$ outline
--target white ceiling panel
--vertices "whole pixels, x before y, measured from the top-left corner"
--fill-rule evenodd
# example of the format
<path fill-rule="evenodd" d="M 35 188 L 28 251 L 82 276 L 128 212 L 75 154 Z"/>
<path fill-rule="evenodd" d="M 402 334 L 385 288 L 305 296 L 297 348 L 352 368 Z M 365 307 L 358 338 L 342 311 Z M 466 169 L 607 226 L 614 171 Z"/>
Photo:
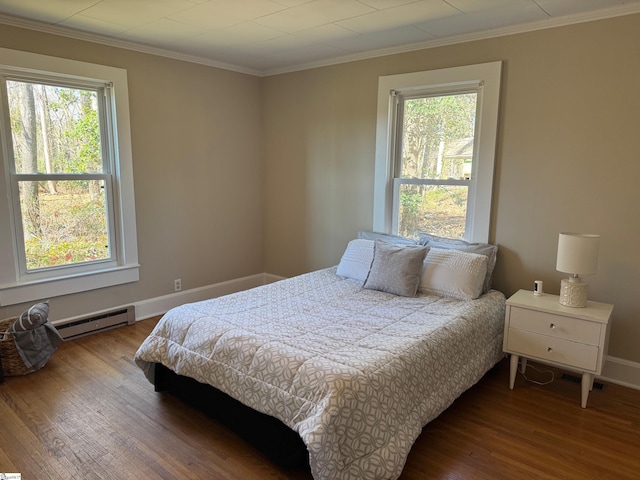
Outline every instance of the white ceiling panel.
<path fill-rule="evenodd" d="M 617 0 L 537 0 L 537 3 L 550 15 L 555 16 L 573 14 L 591 10 L 607 8 L 621 5 L 627 3 L 632 3 L 632 2 Z"/>
<path fill-rule="evenodd" d="M 308 29 L 362 15 L 372 12 L 376 12 L 376 10 L 357 1 L 351 0 L 315 0 L 256 20 L 258 23 L 280 31 L 291 33 Z"/>
<path fill-rule="evenodd" d="M 273 0 L 277 3 L 284 6 L 289 7 L 295 7 L 309 2 L 311 0 Z"/>
<path fill-rule="evenodd" d="M 170 18 L 187 24 L 196 25 L 208 29 L 213 29 L 226 27 L 236 25 L 246 21 L 250 21 L 282 10 L 287 10 L 287 7 L 272 1 L 266 0 L 210 0 L 176 14 L 170 15 Z"/>
<path fill-rule="evenodd" d="M 432 39 L 437 37 L 430 34 L 425 37 L 425 32 L 414 26 L 408 26 L 389 30 L 382 32 L 374 32 L 355 36 L 351 36 L 342 40 L 334 40 L 331 44 L 353 53 L 360 52 L 367 48 L 370 49 L 386 49 L 403 45 L 407 45 L 425 41 L 425 39 Z"/>
<path fill-rule="evenodd" d="M 438 37 L 446 37 L 451 35 L 455 35 L 489 30 L 516 24 L 522 24 L 540 21 L 547 19 L 548 15 L 541 9 L 536 6 L 529 5 L 524 7 L 520 6 L 515 6 L 505 7 L 498 9 L 476 11 L 472 13 L 455 17 L 449 17 L 426 22 L 422 22 L 416 25 L 420 29 L 430 33 Z M 495 14 L 498 10 L 500 14 Z"/>
<path fill-rule="evenodd" d="M 289 56 L 293 50 L 299 50 L 303 55 L 306 50 L 320 46 L 325 46 L 335 52 L 341 50 L 339 46 L 335 45 L 337 40 L 351 38 L 354 34 L 336 25 L 329 24 L 299 32 L 283 35 L 277 38 L 272 39 L 260 45 L 254 45 L 254 50 L 258 51 L 266 55 L 274 52 L 287 51 Z"/>
<path fill-rule="evenodd" d="M 76 14 L 62 21 L 56 23 L 56 25 L 71 29 L 104 36 L 111 38 L 118 38 L 120 34 L 131 28 L 130 26 L 99 20 L 94 18 L 85 16 L 81 14 Z"/>
<path fill-rule="evenodd" d="M 166 18 L 161 18 L 136 28 L 125 31 L 119 35 L 122 39 L 134 42 L 140 42 L 144 44 L 150 45 L 154 44 L 163 48 L 170 48 L 176 44 L 187 39 L 193 39 L 197 36 L 207 34 L 207 30 L 191 25 L 189 25 Z"/>
<path fill-rule="evenodd" d="M 383 32 L 383 31 L 426 21 L 460 14 L 460 12 L 452 7 L 448 4 L 439 0 L 423 0 L 409 4 L 378 11 L 347 20 L 338 22 L 338 24 L 346 28 L 355 32 L 362 33 Z"/>
<path fill-rule="evenodd" d="M 270 64 L 276 65 L 276 68 L 284 68 L 288 65 L 292 64 L 301 65 L 320 61 L 327 58 L 333 58 L 345 55 L 345 53 L 342 49 L 326 44 L 320 44 L 302 49 L 294 48 L 286 50 L 273 51 L 267 56 L 263 56 L 268 60 Z"/>
<path fill-rule="evenodd" d="M 526 6 L 535 6 L 536 2 L 531 0 L 448 0 L 448 3 L 453 7 L 465 13 L 480 11 L 493 11 L 498 8 L 514 8 Z"/>
<path fill-rule="evenodd" d="M 112 44 L 156 53 L 258 75 L 265 75 L 385 54 L 391 51 L 406 51 L 442 44 L 443 39 L 453 42 L 549 27 L 601 18 L 640 13 L 640 0 L 0 0 L 0 23 Z"/>
<path fill-rule="evenodd" d="M 127 25 L 133 27 L 138 26 L 193 7 L 193 3 L 186 0 L 103 0 L 90 7 L 83 10 L 81 15 L 102 21 L 117 24 Z"/>
<path fill-rule="evenodd" d="M 201 45 L 202 47 L 215 45 L 216 48 L 227 48 L 231 50 L 237 51 L 239 46 L 243 49 L 249 45 L 260 45 L 270 40 L 285 36 L 286 34 L 263 26 L 252 22 L 246 22 L 234 27 L 230 27 L 208 31 L 190 39 L 184 43 Z"/>
<path fill-rule="evenodd" d="M 381 10 L 395 7 L 410 4 L 420 0 L 359 0 L 364 4 L 372 7 L 378 10 Z"/>
<path fill-rule="evenodd" d="M 65 19 L 95 4 L 95 0 L 0 0 L 0 13 L 7 13 L 14 16 L 49 23 L 55 23 Z"/>

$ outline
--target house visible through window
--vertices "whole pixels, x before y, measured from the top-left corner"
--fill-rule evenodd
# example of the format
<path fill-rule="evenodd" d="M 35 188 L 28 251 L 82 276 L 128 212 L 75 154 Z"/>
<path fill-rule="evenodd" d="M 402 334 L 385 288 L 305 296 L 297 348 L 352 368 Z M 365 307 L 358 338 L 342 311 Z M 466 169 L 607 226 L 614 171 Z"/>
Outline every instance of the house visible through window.
<path fill-rule="evenodd" d="M 2 174 L 0 214 L 4 228 L 0 234 L 0 266 L 5 266 L 0 274 L 0 304 L 11 304 L 133 281 L 138 279 L 126 74 L 119 69 L 0 49 L 0 89 L 2 96 Z"/>
<path fill-rule="evenodd" d="M 379 78 L 378 117 L 374 203 L 374 230 L 415 237 L 424 232 L 447 237 L 486 242 L 488 239 L 501 65 L 499 61 L 493 63 L 383 77 Z"/>
<path fill-rule="evenodd" d="M 402 236 L 417 237 L 420 232 L 429 232 L 437 235 L 456 238 L 464 238 L 469 187 L 471 182 L 477 101 L 477 92 L 409 97 L 401 94 L 396 95 L 398 116 L 397 125 L 401 130 L 395 139 L 398 141 L 394 183 L 394 206 L 393 229 Z"/>

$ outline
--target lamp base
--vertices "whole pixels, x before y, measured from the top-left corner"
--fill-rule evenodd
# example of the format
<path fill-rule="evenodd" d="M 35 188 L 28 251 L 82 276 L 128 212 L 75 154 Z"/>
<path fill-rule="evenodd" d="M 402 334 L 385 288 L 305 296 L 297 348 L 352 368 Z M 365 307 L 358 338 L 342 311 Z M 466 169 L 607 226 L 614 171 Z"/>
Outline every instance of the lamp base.
<path fill-rule="evenodd" d="M 578 281 L 567 279 L 563 279 L 561 282 L 560 294 L 559 299 L 559 303 L 565 306 L 582 308 L 587 306 L 587 300 L 588 284 Z"/>

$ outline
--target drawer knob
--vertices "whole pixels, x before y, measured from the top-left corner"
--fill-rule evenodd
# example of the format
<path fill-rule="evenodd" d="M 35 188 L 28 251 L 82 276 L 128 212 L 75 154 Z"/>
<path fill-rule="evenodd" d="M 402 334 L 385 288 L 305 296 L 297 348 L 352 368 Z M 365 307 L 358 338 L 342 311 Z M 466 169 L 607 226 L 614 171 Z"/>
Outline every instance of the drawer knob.
<path fill-rule="evenodd" d="M 549 328 L 554 329 L 556 328 L 556 325 L 554 323 L 550 323 Z"/>
<path fill-rule="evenodd" d="M 547 347 L 547 352 L 550 353 L 554 350 L 550 347 Z"/>

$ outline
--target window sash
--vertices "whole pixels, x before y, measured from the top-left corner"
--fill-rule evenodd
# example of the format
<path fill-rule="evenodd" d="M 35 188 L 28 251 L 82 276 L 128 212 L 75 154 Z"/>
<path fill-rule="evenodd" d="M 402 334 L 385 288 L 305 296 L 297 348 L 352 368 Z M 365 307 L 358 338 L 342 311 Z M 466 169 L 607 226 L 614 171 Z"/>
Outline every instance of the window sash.
<path fill-rule="evenodd" d="M 390 91 L 390 101 L 393 105 L 391 109 L 392 113 L 390 120 L 390 137 L 393 147 L 390 151 L 391 177 L 393 182 L 390 205 L 391 233 L 399 234 L 400 200 L 400 185 L 404 184 L 427 185 L 463 185 L 468 187 L 467 212 L 465 223 L 465 237 L 470 237 L 469 231 L 472 229 L 474 208 L 471 203 L 475 197 L 475 182 L 477 167 L 477 147 L 479 142 L 474 141 L 470 179 L 459 180 L 455 179 L 423 179 L 401 178 L 403 167 L 403 134 L 405 102 L 409 100 L 466 94 L 472 93 L 476 95 L 476 119 L 474 133 L 474 139 L 478 139 L 480 108 L 482 101 L 483 88 L 484 81 L 475 81 L 457 85 L 444 86 L 440 85 L 409 89 L 405 91 L 397 90 Z"/>
<path fill-rule="evenodd" d="M 96 94 L 97 103 L 98 125 L 100 137 L 100 162 L 102 173 L 45 173 L 41 172 L 29 173 L 17 173 L 16 159 L 13 149 L 13 141 L 8 142 L 6 157 L 9 173 L 12 212 L 19 278 L 26 281 L 55 278 L 65 271 L 91 271 L 97 264 L 116 266 L 119 248 L 117 243 L 114 201 L 114 179 L 110 172 L 114 170 L 113 148 L 112 143 L 115 137 L 111 132 L 117 127 L 111 123 L 112 117 L 109 99 L 111 94 L 111 84 L 107 83 L 67 78 L 59 79 L 46 74 L 33 73 L 27 74 L 17 73 L 5 68 L 8 74 L 0 75 L 0 87 L 6 102 L 5 117 L 9 117 L 7 81 L 91 91 Z M 25 248 L 25 220 L 21 209 L 19 189 L 20 182 L 28 181 L 33 182 L 64 181 L 88 180 L 102 181 L 105 188 L 106 218 L 110 250 L 108 258 L 79 263 L 46 267 L 30 270 L 27 265 L 27 254 Z M 6 138 L 11 138 L 12 133 L 10 121 L 6 120 Z"/>
<path fill-rule="evenodd" d="M 50 75 L 35 73 L 26 74 L 14 73 L 12 69 L 0 67 L 0 88 L 2 92 L 3 105 L 8 138 L 11 138 L 7 86 L 8 81 L 55 87 L 92 91 L 96 93 L 101 153 L 101 164 L 103 173 L 109 173 L 114 171 L 115 161 L 115 132 L 118 128 L 112 113 L 113 105 L 113 84 L 109 82 L 99 82 L 87 80 L 78 80 L 71 78 L 55 79 Z M 9 171 L 13 174 L 18 174 L 16 167 L 12 141 L 7 141 L 7 160 L 9 164 Z"/>
<path fill-rule="evenodd" d="M 391 102 L 395 105 L 392 109 L 393 113 L 391 120 L 391 138 L 395 148 L 391 151 L 393 170 L 393 178 L 401 178 L 403 169 L 403 148 L 405 109 L 406 101 L 459 95 L 472 94 L 476 94 L 476 101 L 474 137 L 474 143 L 472 157 L 472 165 L 471 180 L 474 176 L 474 167 L 477 157 L 477 142 L 475 141 L 478 137 L 479 131 L 479 124 L 480 108 L 482 96 L 482 83 L 480 82 L 477 86 L 470 88 L 451 87 L 450 89 L 445 89 L 440 86 L 434 89 L 427 89 L 426 93 L 417 93 L 405 94 L 398 91 L 391 91 Z"/>
<path fill-rule="evenodd" d="M 398 234 L 400 225 L 400 214 L 401 212 L 400 197 L 402 185 L 419 185 L 429 186 L 433 185 L 438 186 L 464 186 L 468 188 L 468 198 L 473 184 L 472 180 L 452 179 L 443 180 L 439 179 L 426 179 L 404 178 L 395 178 L 393 182 L 392 213 L 392 228 L 391 233 Z M 467 197 L 467 215 L 465 221 L 465 232 L 469 225 L 469 201 Z"/>
<path fill-rule="evenodd" d="M 70 270 L 85 271 L 90 271 L 94 265 L 109 266 L 117 266 L 120 246 L 118 240 L 116 219 L 114 213 L 114 188 L 115 180 L 111 174 L 102 173 L 82 174 L 56 174 L 34 173 L 32 174 L 15 174 L 11 175 L 12 202 L 14 222 L 18 227 L 14 229 L 15 241 L 18 257 L 19 276 L 23 279 L 30 280 L 49 278 Z M 27 269 L 27 255 L 25 249 L 24 226 L 19 198 L 19 183 L 26 181 L 36 182 L 61 181 L 92 181 L 90 180 L 100 181 L 104 184 L 107 230 L 108 234 L 109 256 L 104 259 L 91 260 L 86 262 L 52 266 L 35 269 Z"/>
<path fill-rule="evenodd" d="M 23 227 L 17 224 L 13 210 L 18 196 L 17 181 L 34 181 L 36 177 L 21 177 L 16 174 L 9 159 L 13 155 L 6 86 L 3 81 L 0 90 L 1 111 L 0 123 L 0 218 L 9 228 L 0 228 L 0 305 L 5 306 L 134 282 L 140 278 L 138 260 L 128 91 L 126 70 L 112 67 L 20 51 L 0 48 L 0 77 L 75 88 L 101 90 L 97 97 L 102 153 L 102 159 L 109 158 L 100 175 L 107 175 L 104 185 L 110 207 L 108 220 L 113 226 L 108 233 L 112 238 L 110 246 L 113 250 L 112 261 L 84 264 L 74 264 L 46 272 L 32 272 L 24 276 L 19 265 L 19 244 L 14 233 Z M 60 172 L 61 177 L 44 177 L 49 178 L 67 178 L 68 173 Z"/>
<path fill-rule="evenodd" d="M 474 139 L 474 159 L 478 159 L 473 163 L 468 198 L 467 224 L 465 228 L 465 240 L 476 242 L 487 242 L 489 238 L 492 190 L 498 115 L 501 71 L 501 61 L 487 63 L 394 75 L 380 77 L 378 84 L 378 98 L 373 216 L 373 230 L 391 233 L 393 228 L 394 195 L 398 144 L 397 139 L 399 132 L 394 118 L 399 114 L 399 96 L 411 97 L 429 95 L 435 96 L 478 89 L 476 109 L 476 135 Z"/>
<path fill-rule="evenodd" d="M 390 128 L 394 145 L 391 151 L 391 159 L 393 183 L 391 206 L 391 234 L 399 234 L 400 220 L 400 195 L 401 185 L 455 185 L 466 186 L 468 190 L 465 224 L 465 235 L 472 227 L 473 206 L 472 202 L 475 189 L 475 173 L 477 169 L 477 142 L 479 126 L 478 116 L 482 98 L 482 82 L 473 85 L 453 86 L 449 88 L 439 86 L 431 88 L 425 87 L 419 90 L 413 90 L 406 94 L 396 90 L 390 93 L 391 101 L 394 105 Z M 465 94 L 476 94 L 476 102 L 474 136 L 474 143 L 471 167 L 471 174 L 470 179 L 402 178 L 404 153 L 403 148 L 405 113 L 405 104 L 407 100 L 413 100 L 425 98 L 434 98 L 446 96 L 462 95 Z"/>

